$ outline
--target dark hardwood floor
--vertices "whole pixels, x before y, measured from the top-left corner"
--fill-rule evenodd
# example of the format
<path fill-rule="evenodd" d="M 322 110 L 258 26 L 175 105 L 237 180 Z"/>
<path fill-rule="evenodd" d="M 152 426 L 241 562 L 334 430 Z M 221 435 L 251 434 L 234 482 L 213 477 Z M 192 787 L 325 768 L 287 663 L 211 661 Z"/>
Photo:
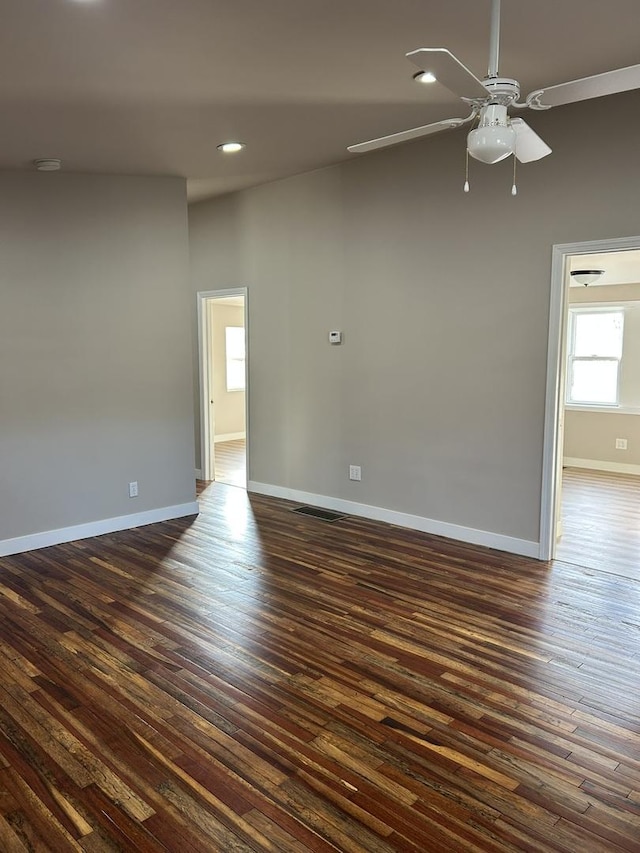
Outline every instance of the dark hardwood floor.
<path fill-rule="evenodd" d="M 502 853 L 506 851 L 603 853 L 640 852 L 640 583 L 629 579 L 563 562 L 547 565 L 353 517 L 330 524 L 291 513 L 287 502 L 247 494 L 241 489 L 215 484 L 202 488 L 200 516 L 0 559 L 0 851 L 19 851 L 314 851 L 438 853 Z"/>
<path fill-rule="evenodd" d="M 640 477 L 636 476 L 573 468 L 564 468 L 562 480 L 562 535 L 557 544 L 556 555 L 559 559 L 587 567 L 608 571 L 640 581 Z"/>
<path fill-rule="evenodd" d="M 215 478 L 217 482 L 237 486 L 246 487 L 246 442 L 244 438 L 223 442 L 215 443 Z"/>

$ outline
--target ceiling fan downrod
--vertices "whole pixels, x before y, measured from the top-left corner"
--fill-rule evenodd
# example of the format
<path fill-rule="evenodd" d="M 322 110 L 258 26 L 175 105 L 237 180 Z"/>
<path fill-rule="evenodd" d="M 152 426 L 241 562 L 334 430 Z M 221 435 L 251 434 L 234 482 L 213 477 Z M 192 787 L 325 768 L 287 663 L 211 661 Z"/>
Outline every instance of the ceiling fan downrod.
<path fill-rule="evenodd" d="M 501 0 L 492 0 L 491 15 L 490 42 L 489 62 L 487 75 L 489 78 L 498 77 L 500 41 L 500 10 Z"/>

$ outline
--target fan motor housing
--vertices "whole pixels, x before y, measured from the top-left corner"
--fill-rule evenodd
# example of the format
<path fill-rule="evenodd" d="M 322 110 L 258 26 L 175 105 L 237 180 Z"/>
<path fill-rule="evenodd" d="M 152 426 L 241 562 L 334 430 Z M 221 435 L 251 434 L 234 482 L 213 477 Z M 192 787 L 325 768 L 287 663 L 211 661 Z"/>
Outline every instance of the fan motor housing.
<path fill-rule="evenodd" d="M 495 77 L 489 77 L 481 81 L 490 94 L 490 103 L 500 104 L 507 106 L 520 98 L 520 86 L 517 80 L 511 78 Z"/>

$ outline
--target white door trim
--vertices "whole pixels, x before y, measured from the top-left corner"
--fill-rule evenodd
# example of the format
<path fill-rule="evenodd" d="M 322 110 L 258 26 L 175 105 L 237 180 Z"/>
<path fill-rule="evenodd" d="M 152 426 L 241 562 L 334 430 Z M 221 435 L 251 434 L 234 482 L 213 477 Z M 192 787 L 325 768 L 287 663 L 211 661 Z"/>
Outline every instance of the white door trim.
<path fill-rule="evenodd" d="M 249 351 L 249 307 L 247 287 L 241 287 L 199 292 L 197 294 L 197 308 L 199 371 L 200 431 L 201 477 L 205 480 L 213 480 L 215 475 L 215 464 L 210 442 L 208 440 L 211 428 L 210 417 L 210 390 L 211 338 L 209 324 L 209 312 L 206 310 L 209 300 L 233 296 L 244 296 L 244 316 L 246 353 L 245 368 L 245 414 L 246 444 L 246 468 L 248 480 L 249 462 L 249 383 L 248 379 Z"/>
<path fill-rule="evenodd" d="M 550 302 L 543 454 L 540 529 L 540 559 L 546 561 L 554 558 L 556 540 L 558 487 L 562 461 L 562 448 L 558 448 L 560 405 L 560 392 L 564 367 L 562 357 L 568 307 L 567 301 L 566 263 L 569 256 L 640 249 L 640 236 L 553 245 Z"/>

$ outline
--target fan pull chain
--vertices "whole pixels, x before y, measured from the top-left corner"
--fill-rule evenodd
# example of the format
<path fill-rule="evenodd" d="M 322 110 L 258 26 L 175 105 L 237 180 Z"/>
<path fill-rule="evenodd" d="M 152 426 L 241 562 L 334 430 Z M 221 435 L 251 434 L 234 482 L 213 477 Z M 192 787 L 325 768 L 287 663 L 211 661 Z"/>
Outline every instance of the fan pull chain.
<path fill-rule="evenodd" d="M 465 165 L 465 181 L 463 189 L 465 193 L 469 193 L 470 189 L 469 180 L 469 153 L 468 148 L 466 148 Z"/>
<path fill-rule="evenodd" d="M 513 158 L 513 182 L 511 192 L 512 197 L 517 195 L 516 176 L 516 167 L 517 159 L 514 153 Z"/>

